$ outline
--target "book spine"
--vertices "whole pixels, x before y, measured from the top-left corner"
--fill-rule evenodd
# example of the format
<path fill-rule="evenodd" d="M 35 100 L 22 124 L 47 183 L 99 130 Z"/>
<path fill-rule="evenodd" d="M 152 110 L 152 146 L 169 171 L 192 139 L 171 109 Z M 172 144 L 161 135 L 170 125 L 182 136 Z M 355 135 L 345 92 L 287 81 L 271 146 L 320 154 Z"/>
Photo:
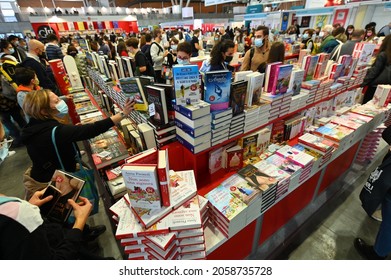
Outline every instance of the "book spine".
<path fill-rule="evenodd" d="M 161 192 L 162 206 L 170 206 L 169 186 L 169 182 L 167 177 L 167 173 L 165 168 L 158 168 L 158 173 L 160 192 Z"/>
<path fill-rule="evenodd" d="M 191 119 L 193 119 L 193 111 L 190 110 L 183 106 L 179 105 L 175 105 L 173 106 L 175 110 L 176 111 L 187 117 Z"/>
<path fill-rule="evenodd" d="M 280 68 L 279 65 L 275 66 L 274 76 L 272 76 L 272 86 L 270 91 L 267 92 L 271 92 L 272 95 L 275 95 L 276 94 L 276 90 L 277 86 L 278 78 L 280 70 Z"/>

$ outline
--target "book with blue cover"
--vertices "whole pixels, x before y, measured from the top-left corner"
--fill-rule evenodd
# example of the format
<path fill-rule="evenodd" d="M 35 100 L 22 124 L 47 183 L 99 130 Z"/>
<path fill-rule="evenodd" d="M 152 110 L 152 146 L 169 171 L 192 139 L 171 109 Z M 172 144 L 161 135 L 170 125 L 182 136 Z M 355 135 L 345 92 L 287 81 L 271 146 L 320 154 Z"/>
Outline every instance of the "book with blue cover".
<path fill-rule="evenodd" d="M 148 108 L 148 104 L 139 78 L 131 77 L 127 77 L 129 78 L 123 78 L 119 79 L 119 86 L 123 92 L 126 98 L 130 98 L 130 99 L 135 101 L 135 106 L 133 107 L 137 110 L 146 111 Z"/>
<path fill-rule="evenodd" d="M 211 104 L 211 111 L 227 109 L 229 107 L 230 97 L 230 93 L 231 81 L 232 73 L 226 69 L 221 71 L 211 71 L 205 73 L 204 82 L 205 86 L 204 99 L 207 102 Z"/>
<path fill-rule="evenodd" d="M 182 105 L 191 104 L 200 100 L 200 86 L 201 84 L 199 71 L 197 65 L 173 65 L 173 73 L 174 85 L 176 100 L 176 105 Z"/>

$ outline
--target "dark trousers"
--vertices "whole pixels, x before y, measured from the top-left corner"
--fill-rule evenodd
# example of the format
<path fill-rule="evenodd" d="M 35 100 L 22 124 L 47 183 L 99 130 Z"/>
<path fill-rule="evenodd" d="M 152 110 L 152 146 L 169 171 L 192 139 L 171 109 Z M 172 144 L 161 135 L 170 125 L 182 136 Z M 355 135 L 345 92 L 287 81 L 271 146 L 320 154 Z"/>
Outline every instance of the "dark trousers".
<path fill-rule="evenodd" d="M 376 86 L 374 87 L 368 86 L 368 87 L 364 95 L 363 102 L 362 104 L 364 104 L 370 101 L 373 97 L 377 87 Z"/>
<path fill-rule="evenodd" d="M 155 81 L 158 83 L 165 83 L 165 79 L 163 78 L 162 77 L 162 70 L 155 70 Z"/>
<path fill-rule="evenodd" d="M 24 127 L 26 124 L 26 122 L 21 113 L 21 111 L 19 107 L 17 107 L 13 109 L 6 112 L 0 112 L 0 117 L 2 122 L 9 132 L 9 135 L 13 137 L 14 139 L 14 146 L 18 146 L 21 144 L 20 133 L 20 129 Z M 12 119 L 18 124 L 19 128 L 18 128 L 12 120 Z"/>

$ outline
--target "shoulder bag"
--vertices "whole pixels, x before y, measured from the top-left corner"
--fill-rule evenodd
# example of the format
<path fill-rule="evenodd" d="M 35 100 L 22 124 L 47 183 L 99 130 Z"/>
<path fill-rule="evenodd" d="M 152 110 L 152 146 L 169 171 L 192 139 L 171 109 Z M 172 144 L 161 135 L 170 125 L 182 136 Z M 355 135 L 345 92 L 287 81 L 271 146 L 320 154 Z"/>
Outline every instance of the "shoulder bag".
<path fill-rule="evenodd" d="M 80 194 L 81 196 L 89 199 L 93 206 L 92 210 L 91 215 L 98 213 L 99 207 L 99 196 L 97 188 L 95 182 L 94 174 L 94 170 L 84 166 L 80 156 L 79 152 L 74 143 L 72 143 L 73 147 L 75 151 L 75 157 L 79 165 L 79 170 L 75 172 L 70 172 L 71 174 L 82 179 L 86 182 Z M 62 169 L 65 171 L 65 169 L 60 156 L 56 143 L 55 137 L 55 133 L 57 126 L 52 129 L 52 142 L 54 146 L 56 153 L 58 159 Z M 74 217 L 75 216 L 71 215 L 67 222 L 74 222 Z"/>
<path fill-rule="evenodd" d="M 383 163 L 376 168 L 369 176 L 363 188 L 360 193 L 359 197 L 361 201 L 363 208 L 370 217 L 378 208 L 382 203 L 387 193 L 391 188 L 391 157 L 388 157 Z"/>

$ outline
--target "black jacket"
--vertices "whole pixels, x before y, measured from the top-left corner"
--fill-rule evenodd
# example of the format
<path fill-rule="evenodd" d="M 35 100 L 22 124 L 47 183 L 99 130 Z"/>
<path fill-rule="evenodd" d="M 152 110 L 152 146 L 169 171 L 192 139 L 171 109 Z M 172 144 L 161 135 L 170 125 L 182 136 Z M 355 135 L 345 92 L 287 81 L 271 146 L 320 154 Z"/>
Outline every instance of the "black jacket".
<path fill-rule="evenodd" d="M 361 86 L 361 87 L 368 86 L 375 87 L 380 84 L 390 84 L 391 73 L 390 72 L 391 70 L 387 60 L 387 56 L 385 52 L 380 52 L 377 57 L 375 61 L 371 68 L 368 71 Z"/>
<path fill-rule="evenodd" d="M 109 118 L 90 124 L 80 125 L 76 126 L 72 125 L 64 125 L 55 120 L 51 119 L 44 121 L 31 118 L 29 123 L 22 131 L 22 142 L 25 144 L 32 163 L 31 177 L 39 182 L 49 182 L 56 169 L 61 169 L 51 138 L 52 129 L 57 126 L 56 133 L 56 144 L 58 148 L 60 156 L 66 171 L 74 173 L 76 166 L 75 152 L 72 143 L 78 141 L 86 140 L 95 137 L 104 132 L 114 125 L 111 119 Z"/>
<path fill-rule="evenodd" d="M 49 89 L 53 91 L 54 93 L 58 93 L 59 92 L 57 86 L 49 76 L 44 65 L 33 58 L 29 57 L 27 57 L 21 64 L 21 66 L 28 68 L 30 68 L 35 71 L 40 83 L 40 86 L 45 89 Z"/>
<path fill-rule="evenodd" d="M 43 221 L 41 217 L 39 208 L 27 202 L 13 197 L 11 201 L 7 202 L 0 205 L 0 259 L 16 260 L 20 259 L 27 260 L 42 260 L 59 259 L 66 260 L 80 258 L 80 251 L 82 248 L 82 232 L 78 229 L 64 229 L 61 224 L 48 223 Z"/>

